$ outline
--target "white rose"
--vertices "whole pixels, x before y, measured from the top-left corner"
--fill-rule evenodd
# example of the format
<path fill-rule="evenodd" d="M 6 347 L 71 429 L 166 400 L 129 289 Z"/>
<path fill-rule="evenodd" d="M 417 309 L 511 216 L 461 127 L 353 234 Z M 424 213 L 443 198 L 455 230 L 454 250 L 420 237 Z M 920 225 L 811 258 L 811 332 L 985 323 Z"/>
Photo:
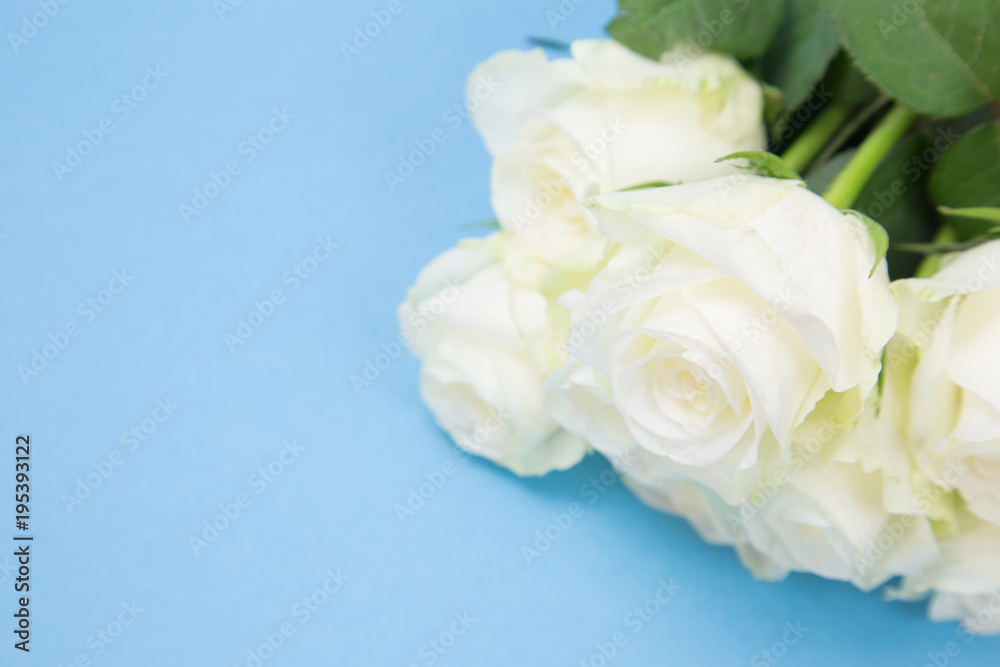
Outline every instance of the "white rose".
<path fill-rule="evenodd" d="M 611 40 L 583 40 L 572 44 L 572 58 L 547 61 L 542 50 L 501 52 L 480 65 L 470 77 L 468 88 L 474 121 L 495 159 L 492 174 L 492 204 L 501 224 L 541 257 L 549 261 L 596 239 L 595 225 L 580 203 L 587 188 L 594 184 L 605 192 L 653 182 L 690 182 L 732 172 L 732 166 L 714 163 L 717 158 L 742 150 L 763 150 L 765 143 L 762 87 L 731 58 L 710 54 L 692 60 L 668 51 L 659 63 L 642 57 Z"/>
<path fill-rule="evenodd" d="M 579 436 L 607 457 L 619 472 L 633 469 L 633 454 L 636 444 L 618 410 L 610 393 L 610 386 L 606 378 L 578 361 L 571 361 L 552 373 L 543 389 L 546 408 L 556 421 L 569 431 Z"/>
<path fill-rule="evenodd" d="M 894 592 L 895 596 L 904 599 L 919 599 L 930 593 L 932 597 L 927 613 L 933 620 L 946 621 L 959 620 L 968 632 L 981 635 L 1000 634 L 1000 527 L 984 521 L 966 512 L 960 512 L 956 534 L 941 541 L 941 557 L 925 569 L 903 580 L 900 590 Z"/>
<path fill-rule="evenodd" d="M 711 544 L 736 546 L 743 555 L 742 544 L 735 541 L 732 528 L 726 519 L 735 509 L 727 505 L 718 495 L 696 482 L 684 477 L 676 464 L 643 448 L 636 443 L 615 405 L 607 378 L 579 361 L 570 361 L 551 375 L 543 391 L 546 396 L 546 408 L 566 430 L 579 436 L 607 458 L 628 487 L 645 503 L 661 511 L 686 518 L 705 541 Z"/>
<path fill-rule="evenodd" d="M 404 336 L 414 353 L 423 360 L 420 384 L 421 394 L 441 427 L 464 449 L 490 459 L 520 475 L 540 475 L 554 469 L 565 469 L 577 463 L 587 451 L 585 442 L 561 429 L 544 410 L 541 389 L 549 371 L 544 360 L 551 334 L 545 296 L 513 282 L 503 258 L 505 242 L 499 233 L 488 238 L 466 241 L 435 259 L 421 273 L 398 312 Z"/>
<path fill-rule="evenodd" d="M 898 406 L 896 417 L 911 439 L 913 448 L 926 476 L 943 489 L 959 491 L 972 513 L 1000 527 L 1000 354 L 996 351 L 1000 335 L 1000 241 L 992 241 L 946 258 L 937 274 L 927 279 L 908 279 L 892 283 L 900 304 L 899 331 L 886 350 L 886 374 Z"/>
<path fill-rule="evenodd" d="M 773 459 L 751 497 L 738 506 L 728 504 L 719 495 L 692 477 L 690 469 L 636 444 L 614 405 L 608 380 L 579 362 L 571 362 L 551 376 L 546 386 L 547 407 L 564 428 L 583 437 L 610 460 L 630 488 L 649 506 L 687 519 L 708 543 L 733 545 L 743 562 L 757 577 L 776 581 L 792 571 L 808 572 L 832 579 L 850 581 L 864 590 L 872 589 L 893 577 L 917 573 L 938 558 L 938 547 L 929 521 L 923 514 L 917 493 L 910 485 L 913 468 L 904 440 L 889 419 L 877 419 L 874 399 L 856 427 L 846 432 L 833 426 L 828 419 L 819 420 L 814 427 L 798 430 L 789 460 Z"/>
<path fill-rule="evenodd" d="M 848 425 L 861 410 L 878 377 L 882 348 L 893 333 L 897 312 L 883 261 L 869 277 L 877 258 L 863 222 L 841 212 L 797 182 L 741 175 L 677 186 L 599 195 L 589 201 L 606 235 L 625 244 L 593 280 L 584 303 L 573 312 L 567 346 L 570 354 L 608 378 L 611 396 L 633 439 L 652 453 L 669 458 L 729 502 L 737 505 L 753 492 L 764 470 L 788 458 L 793 433 L 820 406 L 833 424 Z"/>
<path fill-rule="evenodd" d="M 772 466 L 759 490 L 739 507 L 729 520 L 738 535 L 737 542 L 746 541 L 767 568 L 757 575 L 766 577 L 781 570 L 807 572 L 835 580 L 849 581 L 863 590 L 872 590 L 894 577 L 916 573 L 935 561 L 940 554 L 930 520 L 924 515 L 917 491 L 910 485 L 915 465 L 907 453 L 905 440 L 890 420 L 878 416 L 877 400 L 872 400 L 853 429 L 844 430 L 827 425 L 797 431 L 789 464 Z"/>

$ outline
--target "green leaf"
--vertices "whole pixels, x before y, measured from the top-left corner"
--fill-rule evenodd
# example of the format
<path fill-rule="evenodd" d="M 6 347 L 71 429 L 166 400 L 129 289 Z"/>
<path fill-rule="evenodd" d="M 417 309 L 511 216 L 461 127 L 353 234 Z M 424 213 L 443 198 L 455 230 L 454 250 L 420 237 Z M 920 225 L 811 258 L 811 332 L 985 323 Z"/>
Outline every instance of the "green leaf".
<path fill-rule="evenodd" d="M 870 270 L 869 278 L 873 276 L 875 271 L 883 259 L 885 259 L 889 246 L 889 235 L 885 228 L 877 222 L 865 214 L 855 210 L 848 209 L 843 212 L 857 216 L 865 225 L 869 235 L 874 245 L 875 255 L 876 259 Z"/>
<path fill-rule="evenodd" d="M 772 153 L 761 151 L 741 151 L 719 158 L 714 162 L 722 162 L 737 159 L 743 159 L 748 161 L 749 165 L 744 168 L 760 175 L 775 178 L 784 179 L 803 180 L 800 175 L 788 167 L 780 157 Z"/>
<path fill-rule="evenodd" d="M 945 206 L 941 206 L 937 209 L 942 213 L 957 217 L 976 220 L 982 220 L 1000 224 L 1000 208 L 996 207 L 951 208 Z"/>
<path fill-rule="evenodd" d="M 869 103 L 880 95 L 880 91 L 872 84 L 858 68 L 849 54 L 842 49 L 832 61 L 824 78 L 824 86 L 836 92 L 836 101 L 843 106 L 854 107 Z"/>
<path fill-rule="evenodd" d="M 886 92 L 907 106 L 925 114 L 946 117 L 960 116 L 1000 96 L 1000 26 L 996 19 L 1000 14 L 1000 0 L 826 0 L 842 41 L 863 71 Z"/>
<path fill-rule="evenodd" d="M 932 173 L 929 186 L 931 198 L 937 206 L 958 209 L 969 208 L 1000 207 L 1000 123 L 989 123 L 964 135 L 948 147 L 946 140 L 942 141 L 943 150 Z M 946 223 L 954 228 L 960 241 L 981 235 L 996 223 L 951 215 L 946 218 Z M 942 129 L 939 133 L 942 139 L 949 138 L 946 130 Z"/>
<path fill-rule="evenodd" d="M 786 110 L 792 111 L 805 100 L 814 86 L 823 76 L 829 63 L 839 49 L 838 36 L 829 18 L 826 7 L 817 0 L 788 0 L 782 21 L 775 37 L 763 58 L 764 79 L 784 92 Z"/>
<path fill-rule="evenodd" d="M 608 32 L 617 40 L 634 51 L 653 59 L 658 59 L 663 52 L 671 49 L 677 44 L 687 44 L 691 57 L 704 50 L 726 53 L 742 59 L 752 58 L 763 54 L 772 40 L 782 16 L 785 0 L 620 0 L 618 14 L 607 27 Z"/>
<path fill-rule="evenodd" d="M 902 143 L 884 160 L 865 186 L 855 203 L 856 208 L 883 225 L 890 237 L 890 248 L 886 256 L 891 279 L 897 279 L 912 276 L 919 265 L 920 258 L 904 250 L 899 245 L 909 243 L 923 243 L 931 239 L 938 224 L 937 215 L 926 194 L 926 185 L 930 172 L 916 168 L 917 161 L 930 144 L 923 135 L 914 135 Z"/>

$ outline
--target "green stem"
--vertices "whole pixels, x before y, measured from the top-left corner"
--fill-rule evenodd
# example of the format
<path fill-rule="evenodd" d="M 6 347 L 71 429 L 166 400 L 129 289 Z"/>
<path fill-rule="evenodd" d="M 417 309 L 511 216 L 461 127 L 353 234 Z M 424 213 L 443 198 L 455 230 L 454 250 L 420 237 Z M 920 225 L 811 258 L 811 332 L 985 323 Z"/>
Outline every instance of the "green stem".
<path fill-rule="evenodd" d="M 936 273 L 940 266 L 941 256 L 938 254 L 928 254 L 919 264 L 915 272 L 914 277 L 919 278 L 927 278 Z M 945 225 L 940 228 L 931 243 L 940 244 L 947 244 L 956 242 L 958 238 L 954 230 L 949 226 Z"/>
<path fill-rule="evenodd" d="M 918 116 L 915 112 L 898 104 L 887 114 L 864 140 L 853 157 L 823 194 L 824 198 L 838 208 L 845 209 L 852 205 L 882 160 Z"/>
<path fill-rule="evenodd" d="M 817 167 L 826 163 L 832 156 L 836 154 L 847 141 L 852 136 L 876 114 L 892 100 L 886 96 L 882 95 L 866 106 L 856 111 L 850 121 L 844 125 L 838 133 L 813 162 Z"/>
<path fill-rule="evenodd" d="M 850 112 L 850 108 L 836 104 L 830 104 L 820 115 L 809 128 L 804 131 L 786 150 L 781 157 L 787 166 L 797 173 L 802 173 L 839 129 L 847 118 Z"/>

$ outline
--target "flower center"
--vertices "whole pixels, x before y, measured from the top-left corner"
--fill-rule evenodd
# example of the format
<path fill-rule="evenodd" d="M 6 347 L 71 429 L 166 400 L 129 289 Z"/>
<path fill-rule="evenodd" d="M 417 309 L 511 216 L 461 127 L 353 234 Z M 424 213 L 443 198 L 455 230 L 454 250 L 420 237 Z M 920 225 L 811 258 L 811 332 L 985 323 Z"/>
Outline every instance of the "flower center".
<path fill-rule="evenodd" d="M 710 404 L 709 390 L 690 369 L 683 369 L 670 372 L 665 382 L 665 390 L 677 399 L 691 402 L 694 408 L 700 412 L 704 412 Z"/>
<path fill-rule="evenodd" d="M 711 423 L 720 408 L 720 400 L 723 396 L 717 384 L 707 377 L 703 369 L 681 358 L 661 357 L 654 362 L 653 383 L 653 391 L 658 405 L 665 415 L 688 430 L 694 432 L 700 431 Z"/>

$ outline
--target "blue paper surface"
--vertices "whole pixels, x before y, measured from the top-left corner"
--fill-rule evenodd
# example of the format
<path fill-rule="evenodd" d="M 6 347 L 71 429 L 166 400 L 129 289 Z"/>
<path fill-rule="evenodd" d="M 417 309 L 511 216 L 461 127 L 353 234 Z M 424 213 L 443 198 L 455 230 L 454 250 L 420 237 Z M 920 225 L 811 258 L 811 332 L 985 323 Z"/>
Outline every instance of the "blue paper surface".
<path fill-rule="evenodd" d="M 417 395 L 417 362 L 399 347 L 395 308 L 422 265 L 472 231 L 462 225 L 490 218 L 488 155 L 461 110 L 465 79 L 475 64 L 502 48 L 526 48 L 529 34 L 567 40 L 600 36 L 614 9 L 606 0 L 439 2 L 403 0 L 360 2 L 79 2 L 11 0 L 0 9 L 2 106 L 0 182 L 0 350 L 0 499 L 0 665 L 478 665 L 988 665 L 1000 660 L 998 639 L 973 639 L 925 618 L 922 604 L 887 603 L 844 584 L 799 574 L 780 584 L 756 582 L 728 549 L 705 545 L 684 521 L 656 513 L 608 478 L 606 462 L 593 455 L 572 471 L 526 480 L 458 452 L 438 428 Z M 15 650 L 14 439 L 25 432 L 31 436 L 31 652 Z M 440 127 L 446 139 L 391 191 L 384 174 Z M 403 522 L 395 509 L 414 493 L 427 497 Z M 373 383 L 357 392 L 349 377 L 363 374 L 371 361 Z M 527 563 L 522 547 L 539 548 L 540 556 Z"/>

